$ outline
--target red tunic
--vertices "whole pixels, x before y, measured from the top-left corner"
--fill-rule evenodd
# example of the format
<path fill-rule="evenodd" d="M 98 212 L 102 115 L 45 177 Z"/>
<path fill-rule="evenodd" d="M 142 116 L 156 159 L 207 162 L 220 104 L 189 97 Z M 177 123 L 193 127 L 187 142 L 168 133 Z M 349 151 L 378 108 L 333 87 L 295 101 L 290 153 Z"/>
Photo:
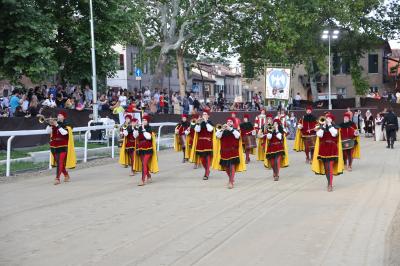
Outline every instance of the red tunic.
<path fill-rule="evenodd" d="M 322 160 L 333 159 L 337 159 L 338 157 L 338 135 L 334 138 L 327 128 L 324 131 L 323 137 L 320 138 L 319 148 L 318 159 Z"/>
<path fill-rule="evenodd" d="M 299 124 L 302 124 L 303 126 L 303 128 L 301 130 L 302 136 L 315 136 L 316 133 L 315 130 L 314 130 L 317 125 L 317 121 L 305 121 L 302 119 L 300 119 Z"/>
<path fill-rule="evenodd" d="M 179 136 L 184 136 L 185 134 L 186 129 L 191 125 L 187 122 L 182 122 L 177 126 L 178 128 L 178 132 Z"/>
<path fill-rule="evenodd" d="M 233 164 L 237 164 L 240 162 L 239 155 L 239 139 L 236 139 L 232 132 L 227 130 L 225 130 L 221 138 L 221 155 L 220 164 L 224 166 L 224 165 Z"/>
<path fill-rule="evenodd" d="M 213 131 L 209 132 L 206 127 L 206 124 L 203 122 L 201 126 L 201 131 L 196 134 L 198 134 L 198 138 L 197 142 L 196 151 L 199 155 L 203 154 L 206 155 L 212 153 L 213 144 L 212 140 L 213 136 Z"/>
<path fill-rule="evenodd" d="M 351 126 L 347 127 L 341 127 L 340 129 L 342 142 L 344 140 L 354 139 L 355 137 L 355 131 L 357 130 L 357 126 L 353 123 L 352 122 Z"/>
<path fill-rule="evenodd" d="M 53 148 L 64 148 L 68 147 L 68 142 L 69 136 L 68 134 L 64 135 L 63 135 L 59 132 L 59 128 L 55 126 L 51 126 L 52 128 L 52 130 L 50 138 L 50 147 Z M 63 128 L 66 130 L 68 129 L 65 127 L 61 127 Z"/>
<path fill-rule="evenodd" d="M 281 140 L 277 138 L 275 131 L 273 134 L 272 132 L 272 138 L 270 139 L 268 139 L 268 143 L 266 153 L 267 158 L 271 158 L 276 156 L 279 155 L 284 154 L 283 136 L 282 132 L 282 138 Z"/>
<path fill-rule="evenodd" d="M 134 149 L 136 145 L 136 140 L 134 136 L 133 135 L 133 131 L 130 130 L 130 133 L 128 130 L 128 135 L 124 138 L 126 138 L 125 149 Z"/>
<path fill-rule="evenodd" d="M 139 134 L 137 137 L 137 150 L 138 154 L 151 154 L 153 153 L 152 146 L 152 139 L 148 140 L 144 137 L 144 132 L 143 134 L 142 130 L 139 130 Z M 150 135 L 151 134 L 151 130 L 150 127 L 146 127 L 146 133 L 147 131 Z"/>

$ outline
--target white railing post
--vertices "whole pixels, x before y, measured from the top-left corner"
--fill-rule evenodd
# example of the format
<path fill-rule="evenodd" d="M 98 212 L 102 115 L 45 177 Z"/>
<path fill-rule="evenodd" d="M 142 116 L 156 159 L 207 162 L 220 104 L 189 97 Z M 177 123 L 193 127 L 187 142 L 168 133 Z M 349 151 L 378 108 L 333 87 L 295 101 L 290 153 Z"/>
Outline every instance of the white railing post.
<path fill-rule="evenodd" d="M 164 125 L 160 125 L 158 130 L 157 143 L 157 151 L 159 151 L 160 147 L 160 142 L 161 130 L 163 126 Z"/>
<path fill-rule="evenodd" d="M 7 153 L 6 170 L 6 176 L 9 177 L 10 175 L 11 156 L 11 143 L 15 136 L 10 136 L 7 141 Z"/>
<path fill-rule="evenodd" d="M 88 130 L 85 132 L 85 136 L 84 149 L 84 160 L 83 160 L 86 164 L 87 160 L 87 150 L 88 136 L 90 132 L 90 130 Z"/>
<path fill-rule="evenodd" d="M 112 139 L 111 150 L 112 148 L 111 153 L 111 157 L 114 158 L 115 156 L 115 146 L 114 148 L 115 144 L 115 138 L 114 140 L 115 136 L 115 126 L 112 130 Z"/>

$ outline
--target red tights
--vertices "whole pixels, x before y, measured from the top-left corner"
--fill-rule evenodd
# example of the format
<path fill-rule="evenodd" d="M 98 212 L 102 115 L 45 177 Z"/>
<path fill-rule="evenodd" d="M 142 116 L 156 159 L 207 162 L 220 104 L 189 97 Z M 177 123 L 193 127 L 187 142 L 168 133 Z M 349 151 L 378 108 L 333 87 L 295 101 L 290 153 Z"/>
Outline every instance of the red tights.
<path fill-rule="evenodd" d="M 148 165 L 151 158 L 152 154 L 143 154 L 141 155 L 140 155 L 142 163 L 142 181 L 145 182 L 146 178 L 147 177 L 151 177 L 149 170 L 149 166 Z"/>
<path fill-rule="evenodd" d="M 53 155 L 54 159 L 57 165 L 56 179 L 59 180 L 62 173 L 64 176 L 68 176 L 68 172 L 66 170 L 66 164 L 67 152 L 63 151 L 65 152 L 61 152 L 53 153 Z"/>

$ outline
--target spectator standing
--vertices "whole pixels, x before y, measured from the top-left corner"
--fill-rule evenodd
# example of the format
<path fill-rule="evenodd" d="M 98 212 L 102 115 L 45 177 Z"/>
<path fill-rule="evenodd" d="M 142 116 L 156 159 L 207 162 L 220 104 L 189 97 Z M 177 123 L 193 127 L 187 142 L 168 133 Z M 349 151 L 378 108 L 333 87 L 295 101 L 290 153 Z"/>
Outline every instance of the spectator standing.
<path fill-rule="evenodd" d="M 178 98 L 178 94 L 177 93 L 173 93 L 172 97 L 172 101 L 173 109 L 174 114 L 181 114 L 180 106 L 180 102 Z"/>
<path fill-rule="evenodd" d="M 120 103 L 120 107 L 121 106 L 125 109 L 127 106 L 127 93 L 125 92 L 121 92 L 123 93 L 119 96 L 118 101 Z"/>
<path fill-rule="evenodd" d="M 53 97 L 53 94 L 49 94 L 47 99 L 41 104 L 44 106 L 50 108 L 56 108 L 57 106 L 55 101 Z"/>
<path fill-rule="evenodd" d="M 219 108 L 221 112 L 224 111 L 224 107 L 225 103 L 222 93 L 219 93 L 217 103 Z"/>
<path fill-rule="evenodd" d="M 400 104 L 400 91 L 399 91 L 398 92 L 397 91 L 395 95 L 396 97 L 396 103 Z"/>
<path fill-rule="evenodd" d="M 153 96 L 150 101 L 149 104 L 150 113 L 153 114 L 157 113 L 157 102 L 154 97 L 155 96 Z"/>
<path fill-rule="evenodd" d="M 299 92 L 295 95 L 294 100 L 294 106 L 296 107 L 300 107 L 300 105 L 302 98 Z"/>
<path fill-rule="evenodd" d="M 194 98 L 193 93 L 190 93 L 188 98 L 189 104 L 189 114 L 191 115 L 193 113 L 194 105 Z"/>
<path fill-rule="evenodd" d="M 36 95 L 33 95 L 31 100 L 29 104 L 29 107 L 27 112 L 30 116 L 34 117 L 38 115 L 40 110 L 39 103 L 38 99 Z"/>
<path fill-rule="evenodd" d="M 196 113 L 200 111 L 200 103 L 197 96 L 195 96 L 193 103 L 193 111 Z"/>
<path fill-rule="evenodd" d="M 14 89 L 13 93 L 10 99 L 10 116 L 12 117 L 16 111 L 16 108 L 22 104 L 22 101 L 20 97 L 20 91 L 18 89 Z"/>
<path fill-rule="evenodd" d="M 85 102 L 88 104 L 92 103 L 93 99 L 93 91 L 91 90 L 89 85 L 86 85 L 85 87 L 84 94 L 85 98 Z"/>
<path fill-rule="evenodd" d="M 55 85 L 53 84 L 49 89 L 47 94 L 45 95 L 50 95 L 50 93 L 53 97 L 53 99 L 55 99 L 57 95 L 57 89 Z"/>
<path fill-rule="evenodd" d="M 188 115 L 190 110 L 189 98 L 189 94 L 187 94 L 183 99 L 182 101 L 183 113 L 184 114 Z"/>
<path fill-rule="evenodd" d="M 161 92 L 159 98 L 159 107 L 158 111 L 161 113 L 165 112 L 164 111 L 165 106 L 165 102 L 164 93 Z"/>
<path fill-rule="evenodd" d="M 98 106 L 99 110 L 108 110 L 110 107 L 108 103 L 108 100 L 105 94 L 102 94 L 99 99 Z"/>
<path fill-rule="evenodd" d="M 28 96 L 25 94 L 23 94 L 22 97 L 22 102 L 21 104 L 22 110 L 24 113 L 27 112 L 27 111 L 29 107 L 29 103 Z"/>

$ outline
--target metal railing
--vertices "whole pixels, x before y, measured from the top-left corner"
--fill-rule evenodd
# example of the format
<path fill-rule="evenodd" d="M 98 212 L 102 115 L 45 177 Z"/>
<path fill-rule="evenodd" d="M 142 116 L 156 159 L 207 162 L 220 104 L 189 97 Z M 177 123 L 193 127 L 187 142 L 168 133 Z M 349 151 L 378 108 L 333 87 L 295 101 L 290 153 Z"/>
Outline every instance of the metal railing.
<path fill-rule="evenodd" d="M 89 137 L 90 131 L 99 130 L 112 130 L 111 139 L 111 158 L 115 158 L 115 132 L 119 127 L 119 125 L 96 125 L 98 126 L 79 127 L 73 128 L 73 132 L 85 132 L 84 147 L 84 156 L 83 161 L 87 162 L 88 141 Z M 17 136 L 45 135 L 49 134 L 46 130 L 30 130 L 8 131 L 0 131 L 0 137 L 9 137 L 7 141 L 7 146 L 6 169 L 6 177 L 10 176 L 11 154 L 12 140 Z M 162 123 L 150 123 L 150 126 L 154 127 L 158 127 L 157 146 L 158 151 L 160 147 L 161 129 L 165 126 L 176 126 L 178 123 L 170 122 L 166 122 Z M 51 161 L 49 158 L 49 169 L 51 169 Z"/>

